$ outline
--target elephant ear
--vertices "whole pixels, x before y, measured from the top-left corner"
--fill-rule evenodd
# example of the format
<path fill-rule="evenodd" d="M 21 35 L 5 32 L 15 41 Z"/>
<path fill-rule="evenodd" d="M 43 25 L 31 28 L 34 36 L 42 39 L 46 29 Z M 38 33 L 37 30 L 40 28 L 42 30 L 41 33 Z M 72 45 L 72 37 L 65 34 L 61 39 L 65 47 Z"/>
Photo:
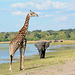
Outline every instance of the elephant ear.
<path fill-rule="evenodd" d="M 45 48 L 46 50 L 49 46 L 49 42 L 46 42 L 45 44 Z"/>
<path fill-rule="evenodd" d="M 35 43 L 35 46 L 38 47 L 36 48 L 40 50 L 43 49 L 44 42 L 39 42 Z"/>
<path fill-rule="evenodd" d="M 36 44 L 35 42 L 35 45 L 37 49 L 41 49 L 40 44 L 38 41 Z"/>

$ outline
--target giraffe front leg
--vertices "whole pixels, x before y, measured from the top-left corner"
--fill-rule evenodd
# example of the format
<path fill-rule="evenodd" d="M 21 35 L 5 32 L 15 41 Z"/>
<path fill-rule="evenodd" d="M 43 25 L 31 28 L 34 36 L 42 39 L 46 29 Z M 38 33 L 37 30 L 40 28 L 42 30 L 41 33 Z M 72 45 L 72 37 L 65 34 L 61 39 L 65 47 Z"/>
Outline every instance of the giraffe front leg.
<path fill-rule="evenodd" d="M 23 51 L 22 62 L 22 68 L 24 71 L 24 58 L 25 48 L 24 46 Z"/>
<path fill-rule="evenodd" d="M 22 48 L 20 48 L 20 70 L 22 70 L 21 65 L 22 67 Z"/>
<path fill-rule="evenodd" d="M 22 62 L 22 68 L 24 71 L 24 55 L 26 47 L 27 40 L 25 39 L 24 38 L 23 45 L 23 51 Z"/>

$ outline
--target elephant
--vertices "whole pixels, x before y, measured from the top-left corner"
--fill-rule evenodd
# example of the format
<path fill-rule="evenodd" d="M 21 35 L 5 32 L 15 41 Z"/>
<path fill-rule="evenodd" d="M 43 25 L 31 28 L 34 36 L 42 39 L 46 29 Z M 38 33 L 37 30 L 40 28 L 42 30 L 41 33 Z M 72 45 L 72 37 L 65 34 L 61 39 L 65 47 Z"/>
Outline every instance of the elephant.
<path fill-rule="evenodd" d="M 63 40 L 60 40 L 60 42 L 63 42 Z"/>
<path fill-rule="evenodd" d="M 45 52 L 48 47 L 49 47 L 49 43 L 51 42 L 42 41 L 40 42 L 35 43 L 35 45 L 39 52 L 40 58 L 41 60 L 41 58 L 45 58 Z"/>

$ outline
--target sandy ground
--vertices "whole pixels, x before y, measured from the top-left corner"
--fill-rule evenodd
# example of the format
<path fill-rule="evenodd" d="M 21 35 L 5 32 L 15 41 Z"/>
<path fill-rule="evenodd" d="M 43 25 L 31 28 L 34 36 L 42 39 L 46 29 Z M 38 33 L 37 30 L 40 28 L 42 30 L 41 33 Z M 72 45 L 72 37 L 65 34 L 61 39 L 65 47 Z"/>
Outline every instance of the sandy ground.
<path fill-rule="evenodd" d="M 66 63 L 62 65 L 50 66 L 45 66 L 41 68 L 37 69 L 33 68 L 35 69 L 32 69 L 32 71 L 29 71 L 23 72 L 19 74 L 13 74 L 16 75 L 75 75 L 75 62 L 73 62 L 69 61 L 71 62 L 66 62 Z"/>

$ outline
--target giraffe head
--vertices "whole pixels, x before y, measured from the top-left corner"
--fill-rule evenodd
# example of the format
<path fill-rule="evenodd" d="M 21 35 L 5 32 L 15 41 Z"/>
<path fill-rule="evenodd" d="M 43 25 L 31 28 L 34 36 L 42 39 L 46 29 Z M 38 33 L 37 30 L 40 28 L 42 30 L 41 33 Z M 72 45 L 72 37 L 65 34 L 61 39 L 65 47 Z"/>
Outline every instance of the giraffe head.
<path fill-rule="evenodd" d="M 34 12 L 32 12 L 31 9 L 29 13 L 30 17 L 36 17 L 34 16 L 38 17 L 38 15 Z"/>

